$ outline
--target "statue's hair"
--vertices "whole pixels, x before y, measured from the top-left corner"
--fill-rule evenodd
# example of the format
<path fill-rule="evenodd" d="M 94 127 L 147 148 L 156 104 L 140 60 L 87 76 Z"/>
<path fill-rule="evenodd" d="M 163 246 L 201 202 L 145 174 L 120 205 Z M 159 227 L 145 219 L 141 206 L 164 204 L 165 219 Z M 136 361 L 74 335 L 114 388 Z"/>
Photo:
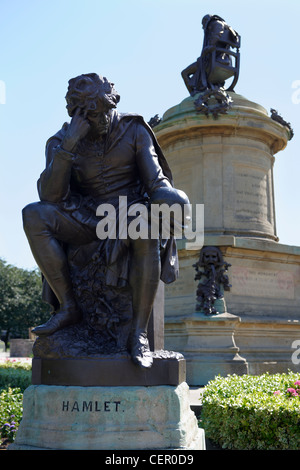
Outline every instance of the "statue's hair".
<path fill-rule="evenodd" d="M 82 108 L 86 111 L 96 110 L 97 106 L 97 101 L 100 100 L 104 106 L 105 112 L 107 112 L 111 109 L 116 107 L 118 102 L 120 101 L 120 97 L 114 87 L 114 84 L 108 81 L 106 77 L 102 77 L 93 72 L 89 74 L 83 74 L 69 80 L 68 90 L 66 95 L 67 107 L 69 115 L 72 116 L 78 107 Z"/>

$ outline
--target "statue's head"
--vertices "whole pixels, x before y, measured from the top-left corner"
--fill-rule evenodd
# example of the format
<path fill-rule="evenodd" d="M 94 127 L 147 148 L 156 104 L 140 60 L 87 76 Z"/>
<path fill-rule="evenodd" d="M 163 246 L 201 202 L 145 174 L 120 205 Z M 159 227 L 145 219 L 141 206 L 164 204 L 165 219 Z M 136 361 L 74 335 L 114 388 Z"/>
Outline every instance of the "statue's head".
<path fill-rule="evenodd" d="M 69 85 L 66 97 L 68 114 L 71 118 L 78 107 L 81 108 L 84 114 L 89 117 L 100 113 L 107 114 L 111 109 L 116 107 L 118 102 L 120 101 L 120 97 L 114 88 L 114 84 L 110 82 L 104 77 L 102 77 L 94 73 L 83 74 L 69 80 Z"/>
<path fill-rule="evenodd" d="M 217 247 L 207 246 L 202 248 L 200 255 L 199 264 L 201 266 L 206 266 L 213 265 L 216 267 L 221 265 L 224 263 L 223 260 L 222 254 L 219 248 Z"/>
<path fill-rule="evenodd" d="M 212 20 L 220 21 L 224 23 L 225 23 L 225 20 L 219 16 L 217 15 L 206 14 L 202 19 L 202 26 L 204 30 L 205 30 L 208 24 Z"/>
<path fill-rule="evenodd" d="M 202 18 L 202 25 L 203 29 L 205 29 L 209 21 L 211 20 L 212 16 L 213 15 L 208 14 L 206 15 Z"/>

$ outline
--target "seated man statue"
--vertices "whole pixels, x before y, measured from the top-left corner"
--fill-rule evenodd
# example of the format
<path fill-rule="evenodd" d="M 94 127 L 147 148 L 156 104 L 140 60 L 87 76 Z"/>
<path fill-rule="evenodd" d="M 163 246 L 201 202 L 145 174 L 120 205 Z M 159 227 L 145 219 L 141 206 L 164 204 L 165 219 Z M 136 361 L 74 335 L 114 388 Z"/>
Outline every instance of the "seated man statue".
<path fill-rule="evenodd" d="M 128 350 L 134 362 L 145 369 L 151 367 L 152 359 L 147 336 L 148 323 L 160 279 L 168 284 L 177 278 L 178 264 L 175 240 L 172 234 L 168 240 L 145 238 L 130 239 L 122 238 L 101 240 L 97 238 L 96 229 L 99 219 L 96 214 L 97 207 L 103 203 L 113 204 L 118 215 L 119 196 L 127 196 L 127 209 L 133 204 L 142 202 L 149 205 L 153 203 L 188 204 L 187 196 L 173 187 L 171 172 L 151 129 L 139 115 L 119 114 L 115 109 L 120 98 L 113 84 L 94 73 L 81 75 L 70 80 L 66 97 L 68 114 L 71 118 L 70 124 L 65 123 L 60 131 L 48 140 L 46 146 L 46 167 L 37 183 L 40 201 L 27 205 L 23 210 L 24 228 L 34 257 L 44 277 L 44 281 L 55 295 L 59 306 L 46 323 L 36 327 L 33 331 L 38 336 L 49 336 L 57 331 L 81 321 L 82 315 L 74 294 L 66 250 L 67 245 L 82 246 L 98 240 L 103 251 L 108 274 L 111 265 L 118 266 L 121 276 L 127 280 L 132 292 L 132 326 L 128 341 Z"/>
<path fill-rule="evenodd" d="M 185 84 L 191 96 L 203 91 L 210 87 L 223 87 L 225 83 L 223 76 L 219 76 L 215 70 L 211 70 L 210 56 L 212 51 L 216 50 L 216 65 L 232 66 L 232 59 L 230 54 L 231 44 L 238 49 L 240 45 L 240 35 L 220 17 L 217 15 L 208 15 L 203 16 L 202 23 L 204 34 L 203 45 L 200 57 L 193 63 L 183 70 L 181 74 Z M 214 78 L 207 76 L 209 71 Z M 228 79 L 233 73 L 233 72 L 228 75 Z"/>

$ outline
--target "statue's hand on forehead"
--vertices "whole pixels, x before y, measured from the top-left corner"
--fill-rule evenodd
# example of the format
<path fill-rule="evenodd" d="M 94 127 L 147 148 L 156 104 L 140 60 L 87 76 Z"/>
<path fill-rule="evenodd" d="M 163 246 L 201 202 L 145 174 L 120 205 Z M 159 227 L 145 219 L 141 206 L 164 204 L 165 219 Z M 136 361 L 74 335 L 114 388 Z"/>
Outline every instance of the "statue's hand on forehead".
<path fill-rule="evenodd" d="M 80 140 L 84 138 L 87 134 L 90 128 L 90 124 L 86 118 L 86 113 L 82 109 L 78 107 L 75 112 L 72 118 L 66 134 L 63 140 L 62 145 L 63 149 L 67 151 L 72 152 Z"/>

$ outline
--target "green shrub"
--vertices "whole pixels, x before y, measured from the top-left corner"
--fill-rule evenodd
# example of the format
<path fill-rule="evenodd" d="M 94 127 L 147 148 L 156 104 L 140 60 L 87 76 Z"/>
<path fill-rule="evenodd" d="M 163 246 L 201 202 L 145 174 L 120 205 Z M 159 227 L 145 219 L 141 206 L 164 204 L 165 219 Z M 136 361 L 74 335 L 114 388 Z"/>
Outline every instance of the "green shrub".
<path fill-rule="evenodd" d="M 20 388 L 22 392 L 31 384 L 31 363 L 15 362 L 7 361 L 0 364 L 0 393 L 2 389 L 15 388 Z"/>
<path fill-rule="evenodd" d="M 24 362 L 19 360 L 13 359 L 6 359 L 5 361 L 1 362 L 0 363 L 0 370 L 4 369 L 8 369 L 10 368 L 15 369 L 30 370 L 32 369 L 32 365 L 31 361 Z"/>
<path fill-rule="evenodd" d="M 23 392 L 31 383 L 31 363 L 7 360 L 7 361 L 0 363 L 0 437 L 6 439 L 12 442 L 15 438 L 18 427 L 22 418 L 23 408 Z"/>
<path fill-rule="evenodd" d="M 232 375 L 224 378 L 218 377 L 208 383 L 204 390 L 202 405 L 201 421 L 200 425 L 204 428 L 207 437 L 224 448 L 242 450 L 274 450 L 278 449 L 300 450 L 300 375 L 290 372 L 286 374 L 281 374 L 253 376 L 246 375 L 240 376 Z"/>
<path fill-rule="evenodd" d="M 22 405 L 23 395 L 19 388 L 9 388 L 6 390 L 2 390 L 0 393 L 0 437 L 8 439 L 11 443 L 14 439 L 22 417 L 23 409 Z"/>

